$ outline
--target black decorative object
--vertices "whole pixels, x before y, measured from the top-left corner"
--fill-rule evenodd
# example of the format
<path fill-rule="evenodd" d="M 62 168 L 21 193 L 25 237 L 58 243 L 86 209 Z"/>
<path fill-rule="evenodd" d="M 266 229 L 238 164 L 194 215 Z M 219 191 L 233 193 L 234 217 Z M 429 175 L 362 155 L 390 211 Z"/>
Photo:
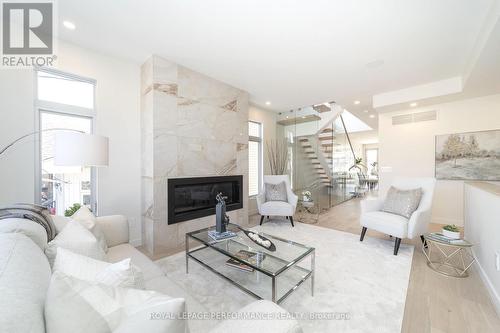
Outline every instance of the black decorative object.
<path fill-rule="evenodd" d="M 226 213 L 226 206 L 225 201 L 228 197 L 227 196 L 223 196 L 223 192 L 221 192 L 217 194 L 216 198 L 217 202 L 216 209 L 216 229 L 217 233 L 225 233 L 226 231 L 226 226 L 229 222 L 229 217 Z"/>

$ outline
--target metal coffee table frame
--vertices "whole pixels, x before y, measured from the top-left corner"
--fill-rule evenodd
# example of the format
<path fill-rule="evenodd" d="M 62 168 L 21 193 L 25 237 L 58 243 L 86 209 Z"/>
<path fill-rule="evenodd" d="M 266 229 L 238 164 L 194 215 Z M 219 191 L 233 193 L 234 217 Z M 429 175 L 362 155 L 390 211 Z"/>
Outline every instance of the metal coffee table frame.
<path fill-rule="evenodd" d="M 186 274 L 189 274 L 188 263 L 189 258 L 193 260 L 242 290 L 248 294 L 258 299 L 265 299 L 252 291 L 235 281 L 221 273 L 214 268 L 195 257 L 192 254 L 203 249 L 210 248 L 226 256 L 251 267 L 257 271 L 262 273 L 270 277 L 272 282 L 272 301 L 278 305 L 282 302 L 294 291 L 308 279 L 310 278 L 311 282 L 311 296 L 314 296 L 314 282 L 315 260 L 315 249 L 295 242 L 260 232 L 258 233 L 268 238 L 288 243 L 288 244 L 301 247 L 308 250 L 294 260 L 290 262 L 285 266 L 273 273 L 244 261 L 228 252 L 213 246 L 215 242 L 210 243 L 194 236 L 194 235 L 214 228 L 211 227 L 187 233 L 185 234 L 186 266 Z M 306 273 L 299 281 L 280 298 L 277 297 L 277 278 L 292 267 L 294 267 Z M 310 257 L 311 263 L 311 269 L 309 270 L 297 265 L 308 257 Z M 202 244 L 200 246 L 190 250 L 189 241 L 191 239 Z M 223 242 L 231 241 L 232 239 L 223 240 Z M 268 256 L 272 256 L 272 254 L 264 253 Z M 274 256 L 276 258 L 288 262 L 278 257 Z M 247 246 L 245 243 L 241 245 Z"/>
<path fill-rule="evenodd" d="M 466 244 L 453 244 L 440 241 L 428 237 L 424 234 L 425 241 L 422 246 L 422 250 L 427 260 L 427 265 L 435 271 L 443 275 L 459 278 L 464 278 L 468 276 L 468 270 L 476 260 L 474 256 L 469 252 L 473 245 L 473 244 L 467 242 Z M 431 260 L 432 248 L 436 248 L 442 256 L 441 260 Z M 455 258 L 460 259 L 460 267 L 450 261 Z M 445 267 L 451 268 L 451 273 L 442 268 Z M 448 252 L 444 249 L 452 249 Z"/>

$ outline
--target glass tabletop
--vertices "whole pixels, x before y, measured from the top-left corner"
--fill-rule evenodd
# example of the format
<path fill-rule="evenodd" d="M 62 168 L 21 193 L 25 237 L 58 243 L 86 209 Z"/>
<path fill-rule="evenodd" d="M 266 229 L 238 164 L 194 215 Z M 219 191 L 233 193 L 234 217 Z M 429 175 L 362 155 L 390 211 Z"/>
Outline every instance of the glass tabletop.
<path fill-rule="evenodd" d="M 256 233 L 265 237 L 272 241 L 276 248 L 276 251 L 270 251 L 256 244 L 237 226 L 233 224 L 229 224 L 227 229 L 236 233 L 236 237 L 231 238 L 219 241 L 215 241 L 208 235 L 208 231 L 216 229 L 211 227 L 188 233 L 187 236 L 191 237 L 212 248 L 234 259 L 237 259 L 247 265 L 257 270 L 274 276 L 279 274 L 305 257 L 315 249 L 309 246 L 298 243 L 260 232 L 250 231 Z"/>
<path fill-rule="evenodd" d="M 473 244 L 463 239 L 450 239 L 443 238 L 441 237 L 445 237 L 440 234 L 432 233 L 428 233 L 430 234 L 425 234 L 424 237 L 426 241 L 434 242 L 445 245 L 456 247 L 471 247 L 474 245 Z"/>

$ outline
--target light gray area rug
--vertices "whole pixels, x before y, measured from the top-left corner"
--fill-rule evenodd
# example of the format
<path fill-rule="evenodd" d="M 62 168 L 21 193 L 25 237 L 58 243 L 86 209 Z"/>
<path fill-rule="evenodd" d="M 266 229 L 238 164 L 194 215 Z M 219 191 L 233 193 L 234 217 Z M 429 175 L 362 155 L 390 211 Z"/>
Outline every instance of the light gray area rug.
<path fill-rule="evenodd" d="M 400 332 L 404 313 L 404 309 L 414 247 L 402 244 L 397 257 L 393 255 L 393 241 L 365 237 L 364 242 L 359 242 L 359 235 L 298 223 L 293 229 L 287 221 L 272 221 L 253 229 L 315 247 L 316 251 L 316 272 L 314 296 L 311 296 L 311 283 L 307 280 L 280 305 L 291 313 L 348 313 L 347 319 L 320 320 L 312 320 L 304 318 L 299 320 L 304 332 Z M 164 271 L 175 286 L 170 286 L 176 297 L 186 297 L 188 312 L 228 312 L 237 311 L 255 299 L 192 260 L 189 263 L 189 275 L 185 273 L 185 253 L 179 253 L 156 262 Z M 192 333 L 205 332 L 217 324 L 217 320 L 190 320 L 189 325 Z M 308 267 L 309 260 L 304 260 L 304 266 Z"/>

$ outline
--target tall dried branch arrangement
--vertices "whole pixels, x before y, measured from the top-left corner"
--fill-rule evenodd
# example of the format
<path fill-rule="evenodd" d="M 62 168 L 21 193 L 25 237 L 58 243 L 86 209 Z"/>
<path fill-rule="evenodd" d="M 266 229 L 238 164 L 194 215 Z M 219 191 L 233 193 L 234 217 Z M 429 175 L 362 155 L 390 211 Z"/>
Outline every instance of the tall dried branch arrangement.
<path fill-rule="evenodd" d="M 288 144 L 286 138 L 281 140 L 274 140 L 266 141 L 266 145 L 268 157 L 271 173 L 273 175 L 281 175 L 286 174 L 289 156 L 288 148 Z"/>

